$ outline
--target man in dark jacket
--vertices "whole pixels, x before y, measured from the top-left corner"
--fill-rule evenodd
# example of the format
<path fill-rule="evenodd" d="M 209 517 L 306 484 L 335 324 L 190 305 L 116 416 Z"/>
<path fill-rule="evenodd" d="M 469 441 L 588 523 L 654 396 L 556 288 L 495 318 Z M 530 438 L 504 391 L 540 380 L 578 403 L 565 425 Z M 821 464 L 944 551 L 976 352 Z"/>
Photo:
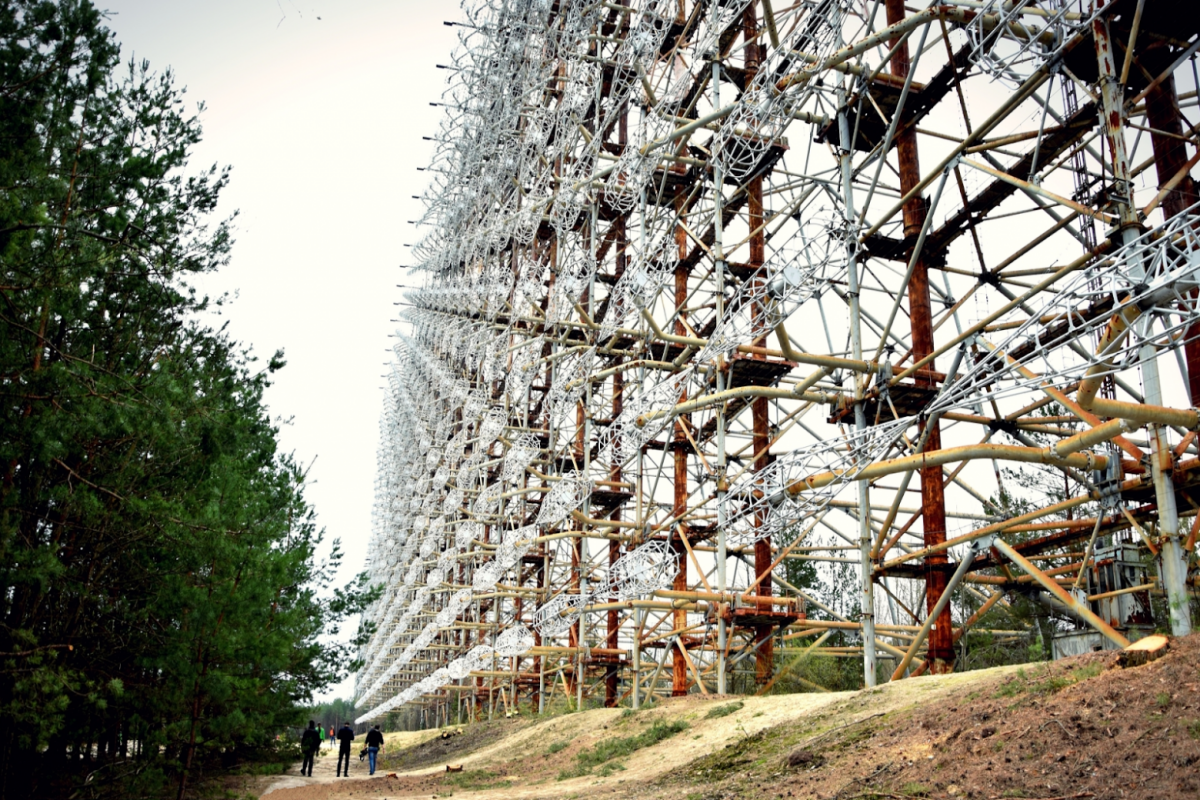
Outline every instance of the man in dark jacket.
<path fill-rule="evenodd" d="M 310 720 L 308 727 L 303 733 L 300 744 L 304 760 L 302 764 L 301 774 L 311 777 L 314 762 L 315 754 L 319 748 L 320 740 L 315 721 Z"/>
<path fill-rule="evenodd" d="M 348 777 L 350 765 L 351 744 L 355 737 L 354 732 L 349 722 L 345 722 L 343 726 L 337 733 L 337 738 L 339 742 L 339 750 L 337 770 L 337 776 L 342 777 Z M 342 767 L 343 759 L 345 763 L 344 774 Z"/>
<path fill-rule="evenodd" d="M 370 776 L 375 774 L 378 753 L 383 744 L 384 740 L 378 724 L 366 734 L 366 744 L 369 761 Z"/>

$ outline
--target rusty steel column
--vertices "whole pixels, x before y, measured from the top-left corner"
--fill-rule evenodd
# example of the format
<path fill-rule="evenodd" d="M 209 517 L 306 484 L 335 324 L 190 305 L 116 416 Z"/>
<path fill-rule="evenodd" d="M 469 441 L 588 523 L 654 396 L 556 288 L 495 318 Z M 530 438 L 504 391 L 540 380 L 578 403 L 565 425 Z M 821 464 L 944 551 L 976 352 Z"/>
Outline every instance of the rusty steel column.
<path fill-rule="evenodd" d="M 533 658 L 533 672 L 539 676 L 538 682 L 534 684 L 531 697 L 531 706 L 536 713 L 540 713 L 544 710 L 543 685 L 541 677 L 543 668 L 542 656 L 538 655 Z M 546 598 L 546 561 L 544 555 L 536 570 L 536 586 L 539 598 Z M 535 647 L 541 646 L 543 642 L 540 630 L 535 628 L 533 634 Z"/>
<path fill-rule="evenodd" d="M 571 539 L 570 550 L 571 555 L 570 592 L 577 595 L 582 591 L 581 559 L 582 553 L 582 539 L 580 535 Z M 581 401 L 577 406 L 577 427 L 576 458 L 579 462 L 583 460 L 583 451 L 586 446 L 585 435 L 585 411 Z M 569 628 L 568 639 L 568 647 L 573 648 L 580 648 L 581 622 L 578 618 Z M 569 694 L 574 694 L 576 690 L 576 682 L 579 677 L 579 659 L 575 658 L 575 668 L 571 672 L 567 685 Z"/>
<path fill-rule="evenodd" d="M 929 265 L 923 255 L 916 262 L 907 289 L 912 337 L 912 358 L 915 363 L 934 351 L 932 314 L 928 274 Z M 927 548 L 944 542 L 946 537 L 946 517 L 942 467 L 928 467 L 920 470 L 924 543 Z M 928 637 L 927 661 L 931 674 L 949 673 L 953 670 L 955 656 L 953 645 L 951 615 L 947 605 Z M 907 193 L 921 181 L 915 128 L 909 126 L 895 135 L 900 175 L 901 193 Z M 932 613 L 945 589 L 948 579 L 948 559 L 944 550 L 925 558 L 926 601 L 927 613 Z M 924 224 L 927 208 L 924 196 L 914 196 L 903 206 L 904 237 L 916 237 Z M 897 46 L 891 60 L 891 74 L 902 80 L 907 77 L 911 65 L 907 42 Z M 903 0 L 886 0 L 887 21 L 890 26 L 906 17 Z M 940 426 L 935 422 L 922 424 L 922 434 L 929 424 L 926 452 L 941 449 Z M 935 382 L 927 375 L 935 369 L 932 361 L 914 376 L 918 385 L 932 386 Z M 890 43 L 894 48 L 899 40 L 894 38 Z"/>
<path fill-rule="evenodd" d="M 620 623 L 618 610 L 613 608 L 606 611 L 606 630 L 605 647 L 615 651 L 619 646 L 619 637 Z M 605 707 L 616 707 L 618 699 L 618 666 L 611 663 L 607 666 L 605 678 Z M 623 411 L 623 378 L 620 372 L 613 377 L 613 397 L 612 406 L 614 419 Z M 620 557 L 620 543 L 614 539 L 608 543 L 608 561 L 610 569 Z M 610 480 L 620 481 L 622 474 L 619 466 L 614 466 L 610 473 Z M 621 520 L 620 508 L 616 508 L 609 517 L 614 520 Z M 608 600 L 615 603 L 618 598 L 612 595 Z"/>
<path fill-rule="evenodd" d="M 627 265 L 627 240 L 626 217 L 622 215 L 612 223 L 616 226 L 615 243 L 615 276 L 618 281 L 624 273 Z M 616 707 L 618 699 L 618 668 L 613 662 L 607 666 L 605 678 L 605 707 Z M 606 611 L 606 632 L 605 647 L 615 651 L 619 646 L 619 633 L 620 623 L 618 610 L 614 608 Z M 618 371 L 612 378 L 612 419 L 618 418 L 623 410 L 623 373 Z M 621 111 L 618 122 L 618 144 L 623 154 L 627 141 L 627 107 Z M 608 560 L 610 569 L 620 557 L 620 543 L 614 539 L 608 542 Z M 614 456 L 609 478 L 615 482 L 621 481 L 622 477 L 619 460 Z M 611 519 L 620 521 L 621 513 L 619 505 L 612 513 Z M 615 602 L 618 598 L 612 595 L 609 602 Z M 613 364 L 622 362 L 618 357 Z"/>
<path fill-rule="evenodd" d="M 1167 183 L 1184 170 L 1189 157 L 1183 139 L 1183 129 L 1174 78 L 1169 76 L 1147 94 L 1145 104 L 1157 174 L 1160 186 Z M 1193 406 L 1200 404 L 1200 324 L 1190 327 L 1184 348 L 1190 401 Z M 1195 204 L 1198 200 L 1195 183 L 1189 173 L 1185 172 L 1175 189 L 1168 193 L 1162 203 L 1164 215 L 1170 218 Z M 1193 289 L 1193 298 L 1198 294 Z"/>
<path fill-rule="evenodd" d="M 756 271 L 765 262 L 765 236 L 762 229 L 764 217 L 763 200 L 763 178 L 760 174 L 747 183 L 749 239 L 749 268 Z M 772 463 L 768 450 L 770 439 L 769 400 L 759 397 L 751 403 L 753 451 L 756 455 L 754 462 L 755 471 L 765 470 Z M 762 59 L 758 39 L 757 2 L 751 1 L 743 15 L 744 57 L 745 82 L 749 85 L 757 74 Z M 768 683 L 772 678 L 774 656 L 772 637 L 773 625 L 766 624 L 755 627 L 755 680 L 760 685 Z M 762 578 L 772 566 L 772 543 L 769 537 L 756 539 L 754 547 L 755 578 L 759 580 L 757 594 L 768 597 L 772 592 L 771 580 Z M 765 336 L 754 340 L 753 345 L 764 347 L 767 341 Z M 760 513 L 755 525 L 762 526 L 765 521 Z"/>
<path fill-rule="evenodd" d="M 671 449 L 673 460 L 673 516 L 681 516 L 687 511 L 687 474 L 688 452 L 690 446 L 684 426 L 690 422 L 690 415 L 680 415 L 673 424 L 673 435 L 668 445 Z M 677 572 L 673 582 L 673 590 L 686 591 L 688 587 L 688 566 L 686 550 L 680 537 L 676 531 L 685 525 L 679 521 L 671 530 L 670 543 L 677 560 Z M 672 696 L 685 696 L 688 690 L 687 662 L 677 650 L 672 650 Z M 682 309 L 687 301 L 687 269 L 679 263 L 674 270 L 674 297 L 676 309 Z M 676 241 L 681 259 L 686 257 L 688 249 L 687 234 L 681 226 L 676 226 Z M 673 613 L 673 629 L 679 632 L 687 627 L 687 611 L 678 610 Z M 685 312 L 680 312 L 674 327 L 676 335 L 687 336 L 687 331 L 681 320 Z M 681 197 L 677 203 L 677 210 L 682 214 L 683 202 Z M 686 399 L 686 391 L 681 397 L 680 403 Z M 686 647 L 685 643 L 680 640 L 679 647 Z"/>

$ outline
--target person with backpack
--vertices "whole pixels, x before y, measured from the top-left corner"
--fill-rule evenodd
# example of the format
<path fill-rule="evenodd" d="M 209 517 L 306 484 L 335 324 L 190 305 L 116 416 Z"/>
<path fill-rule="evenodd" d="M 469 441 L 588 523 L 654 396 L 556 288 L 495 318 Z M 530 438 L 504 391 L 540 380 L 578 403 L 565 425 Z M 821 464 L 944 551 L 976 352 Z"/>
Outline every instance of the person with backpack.
<path fill-rule="evenodd" d="M 300 742 L 303 759 L 301 771 L 301 775 L 312 776 L 313 767 L 315 755 L 320 745 L 320 738 L 317 732 L 315 721 L 310 720 L 308 727 L 304 732 Z"/>
<path fill-rule="evenodd" d="M 339 749 L 337 769 L 337 777 L 348 777 L 350 766 L 351 744 L 355 737 L 354 731 L 349 722 L 345 722 L 342 728 L 338 731 L 337 736 L 339 743 Z M 342 768 L 343 759 L 345 763 L 344 774 Z"/>
<path fill-rule="evenodd" d="M 384 740 L 378 724 L 374 728 L 369 731 L 366 737 L 366 744 L 369 761 L 369 774 L 374 775 L 376 769 L 378 753 L 384 742 Z"/>

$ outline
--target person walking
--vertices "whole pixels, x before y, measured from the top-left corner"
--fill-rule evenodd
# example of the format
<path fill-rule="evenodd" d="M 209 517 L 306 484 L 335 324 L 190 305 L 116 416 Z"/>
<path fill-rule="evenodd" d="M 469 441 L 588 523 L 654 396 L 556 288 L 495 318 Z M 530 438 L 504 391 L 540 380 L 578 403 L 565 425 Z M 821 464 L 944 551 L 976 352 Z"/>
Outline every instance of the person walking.
<path fill-rule="evenodd" d="M 301 775 L 312 776 L 313 767 L 315 755 L 320 745 L 320 740 L 315 721 L 310 720 L 308 727 L 303 733 L 300 744 L 303 757 Z"/>
<path fill-rule="evenodd" d="M 328 741 L 329 739 L 331 749 L 333 749 L 335 745 L 336 741 L 335 729 L 331 726 L 328 731 Z"/>
<path fill-rule="evenodd" d="M 366 737 L 366 744 L 369 762 L 369 774 L 374 775 L 376 769 L 378 753 L 382 746 L 384 741 L 379 725 L 377 725 L 369 731 Z"/>
<path fill-rule="evenodd" d="M 327 737 L 325 729 L 322 723 L 317 729 L 319 734 L 320 747 L 323 747 Z"/>
<path fill-rule="evenodd" d="M 339 742 L 339 750 L 337 770 L 337 776 L 342 777 L 348 777 L 350 766 L 351 744 L 355 737 L 354 732 L 349 722 L 345 722 L 337 734 L 337 738 Z M 344 775 L 342 769 L 343 759 L 345 762 Z"/>

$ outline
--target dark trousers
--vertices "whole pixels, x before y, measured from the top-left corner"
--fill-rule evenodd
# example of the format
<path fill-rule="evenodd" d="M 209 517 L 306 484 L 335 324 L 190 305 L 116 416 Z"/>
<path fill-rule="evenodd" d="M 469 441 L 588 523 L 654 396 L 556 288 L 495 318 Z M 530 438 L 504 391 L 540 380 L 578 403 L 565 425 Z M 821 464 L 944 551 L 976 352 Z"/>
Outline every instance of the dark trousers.
<path fill-rule="evenodd" d="M 343 746 L 339 751 L 337 769 L 337 775 L 342 775 L 342 763 L 344 758 L 345 764 L 345 774 L 348 775 L 350 766 L 350 761 L 351 751 L 349 747 Z"/>
<path fill-rule="evenodd" d="M 314 763 L 315 751 L 304 753 L 304 759 L 302 765 L 301 774 L 311 776 Z"/>

